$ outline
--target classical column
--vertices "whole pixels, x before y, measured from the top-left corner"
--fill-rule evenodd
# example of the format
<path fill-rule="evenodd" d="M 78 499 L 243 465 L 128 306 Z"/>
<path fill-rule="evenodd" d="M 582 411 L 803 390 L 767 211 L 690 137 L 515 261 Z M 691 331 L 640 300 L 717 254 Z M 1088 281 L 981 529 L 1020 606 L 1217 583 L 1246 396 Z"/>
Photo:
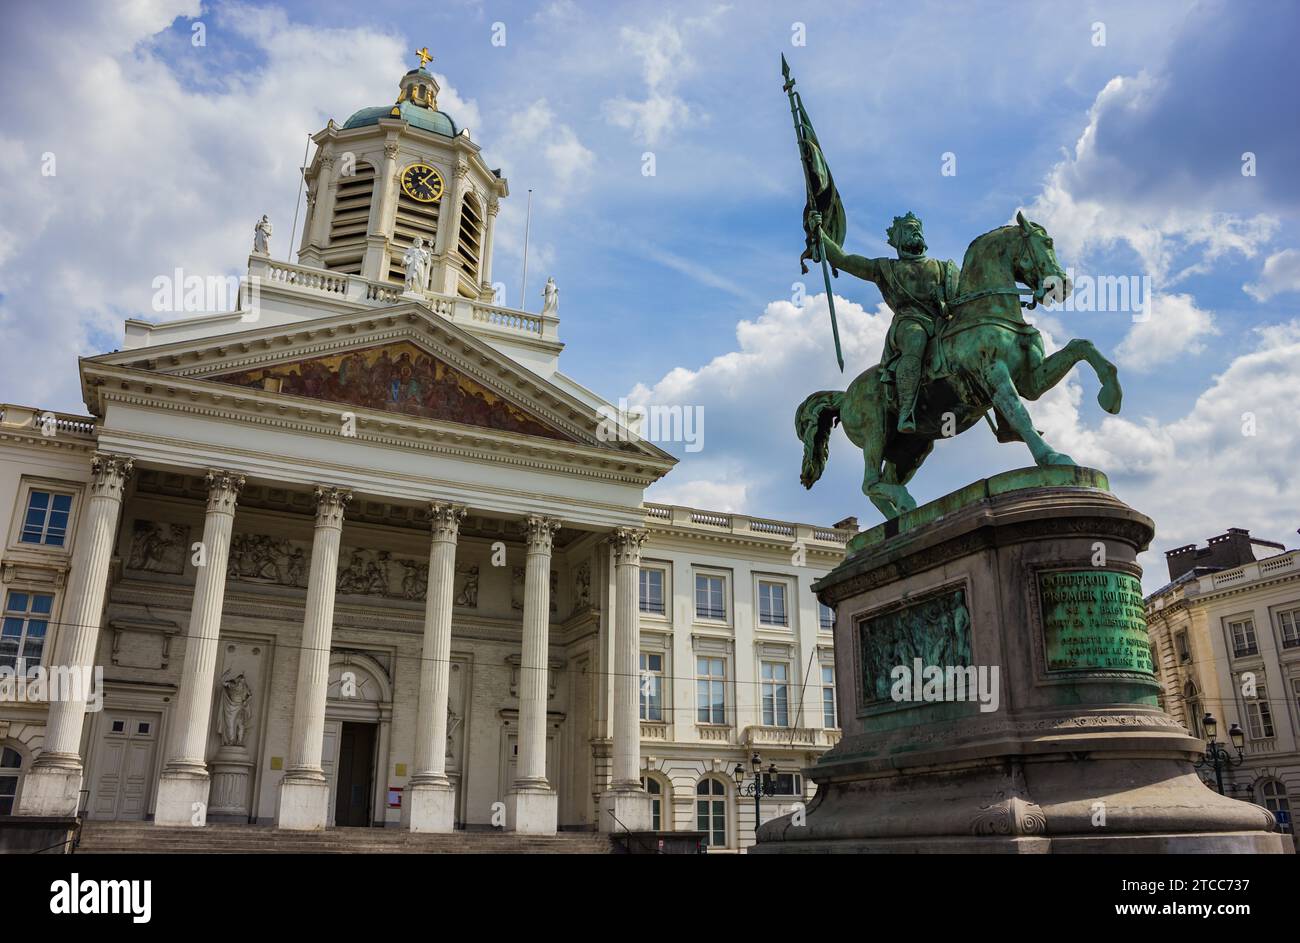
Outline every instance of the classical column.
<path fill-rule="evenodd" d="M 557 520 L 533 514 L 526 521 L 527 548 L 522 636 L 522 651 L 518 685 L 519 719 L 516 778 L 507 796 L 507 828 L 516 832 L 532 834 L 554 834 L 557 829 L 557 796 L 546 777 L 546 718 L 548 698 L 550 567 L 553 538 L 560 525 Z"/>
<path fill-rule="evenodd" d="M 317 509 L 303 631 L 300 651 L 290 749 L 289 764 L 280 785 L 279 828 L 319 831 L 329 824 L 329 786 L 321 766 L 333 616 L 341 532 L 345 508 L 352 498 L 351 492 L 319 486 L 316 490 Z"/>
<path fill-rule="evenodd" d="M 23 789 L 16 812 L 23 815 L 70 816 L 77 813 L 83 770 L 80 747 L 88 695 L 92 694 L 91 682 L 108 579 L 125 484 L 133 465 L 133 459 L 100 453 L 93 456 L 83 519 L 77 525 L 77 537 L 67 582 L 67 595 L 61 610 L 59 639 L 51 668 L 67 668 L 81 683 L 72 685 L 68 696 L 49 701 L 44 748 L 23 780 Z M 102 698 L 102 690 L 97 682 L 92 693 Z"/>
<path fill-rule="evenodd" d="M 210 785 L 206 757 L 215 668 L 223 607 L 231 531 L 238 497 L 244 483 L 244 477 L 214 470 L 207 473 L 208 497 L 202 543 L 203 565 L 196 567 L 196 578 L 177 705 L 173 716 L 167 760 L 159 779 L 155 817 L 155 825 L 205 825 Z"/>
<path fill-rule="evenodd" d="M 384 158 L 372 192 L 371 211 L 368 221 L 366 248 L 362 273 L 363 277 L 375 280 L 385 280 L 391 264 L 390 255 L 394 230 L 398 180 L 397 159 L 400 147 L 395 140 L 388 140 L 384 146 Z"/>
<path fill-rule="evenodd" d="M 646 537 L 646 531 L 620 527 L 612 536 L 615 567 L 615 658 L 612 670 L 614 691 L 613 758 L 611 782 L 601 799 L 600 830 L 607 832 L 648 830 L 651 825 L 651 800 L 640 784 L 640 732 L 638 687 L 639 679 L 639 576 L 640 548 Z"/>
<path fill-rule="evenodd" d="M 492 259 L 495 223 L 499 210 L 500 202 L 496 196 L 491 196 L 487 201 L 484 225 L 483 243 L 480 264 L 480 290 L 491 299 L 493 290 L 492 283 Z M 518 308 L 523 309 L 522 301 Z"/>
<path fill-rule="evenodd" d="M 446 775 L 445 766 L 456 543 L 460 522 L 466 514 L 465 508 L 445 503 L 430 504 L 432 533 L 426 599 L 424 634 L 420 679 L 414 772 L 407 791 L 410 830 L 416 832 L 451 832 L 454 826 L 455 793 Z"/>

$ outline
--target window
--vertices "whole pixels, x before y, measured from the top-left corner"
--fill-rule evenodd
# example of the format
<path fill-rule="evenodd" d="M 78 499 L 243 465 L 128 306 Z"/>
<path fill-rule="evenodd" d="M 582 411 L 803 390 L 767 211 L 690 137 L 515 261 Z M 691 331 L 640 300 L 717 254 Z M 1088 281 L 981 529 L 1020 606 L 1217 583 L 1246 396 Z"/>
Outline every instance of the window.
<path fill-rule="evenodd" d="M 642 568 L 640 572 L 640 611 L 648 613 L 663 615 L 665 611 L 664 596 L 664 582 L 665 572 L 659 569 L 647 568 Z"/>
<path fill-rule="evenodd" d="M 640 719 L 646 721 L 663 721 L 663 664 L 664 658 L 662 654 L 642 652 L 640 656 Z"/>
<path fill-rule="evenodd" d="M 1266 739 L 1274 737 L 1275 733 L 1271 715 L 1271 708 L 1267 698 L 1267 692 L 1264 684 L 1258 684 L 1255 697 L 1246 699 L 1247 722 L 1248 732 L 1251 739 Z"/>
<path fill-rule="evenodd" d="M 662 785 L 657 779 L 649 777 L 642 777 L 641 782 L 643 787 L 651 797 L 652 822 L 650 827 L 654 831 L 662 831 Z"/>
<path fill-rule="evenodd" d="M 1278 618 L 1281 631 L 1282 648 L 1289 648 L 1300 647 L 1300 609 L 1279 612 Z"/>
<path fill-rule="evenodd" d="M 1191 662 L 1191 657 L 1188 636 L 1185 631 L 1179 631 L 1175 637 L 1177 653 L 1180 663 Z"/>
<path fill-rule="evenodd" d="M 1263 782 L 1259 787 L 1260 803 L 1277 817 L 1283 831 L 1290 831 L 1289 824 L 1290 813 L 1289 798 L 1285 785 L 1277 780 L 1270 779 Z M 0 792 L 0 809 L 2 809 L 3 798 Z"/>
<path fill-rule="evenodd" d="M 17 670 L 17 662 L 22 659 L 28 670 L 40 665 L 53 601 L 52 595 L 14 591 L 9 591 L 6 598 L 2 622 L 0 626 L 0 666 Z"/>
<path fill-rule="evenodd" d="M 1205 739 L 1202 722 L 1203 714 L 1199 691 L 1195 683 L 1189 680 L 1184 689 L 1184 697 L 1188 730 L 1191 735 L 1200 739 Z"/>
<path fill-rule="evenodd" d="M 788 626 L 788 618 L 786 608 L 786 586 L 782 583 L 759 581 L 759 618 L 760 624 L 767 625 Z"/>
<path fill-rule="evenodd" d="M 838 727 L 835 699 L 834 676 L 834 666 L 822 665 L 821 670 L 822 690 L 823 728 L 832 729 Z"/>
<path fill-rule="evenodd" d="M 23 524 L 20 541 L 26 543 L 64 547 L 72 503 L 72 495 L 32 489 L 29 493 L 27 509 Z"/>
<path fill-rule="evenodd" d="M 1258 650 L 1254 627 L 1253 620 L 1247 619 L 1228 623 L 1233 641 L 1234 655 L 1238 657 L 1257 654 Z"/>
<path fill-rule="evenodd" d="M 717 779 L 710 777 L 699 781 L 696 791 L 697 830 L 704 833 L 706 845 L 713 847 L 727 847 L 726 826 L 726 787 Z"/>
<path fill-rule="evenodd" d="M 22 757 L 17 751 L 8 747 L 0 749 L 0 815 L 12 815 L 17 800 L 19 783 L 21 776 Z"/>
<path fill-rule="evenodd" d="M 1291 684 L 1294 696 L 1296 700 L 1297 708 L 1300 711 L 1300 677 L 1291 679 Z"/>
<path fill-rule="evenodd" d="M 764 772 L 763 776 L 765 785 L 771 783 L 774 787 L 772 795 L 782 797 L 802 797 L 802 776 L 797 773 L 777 773 L 775 777 Z"/>
<path fill-rule="evenodd" d="M 761 666 L 762 692 L 762 724 L 769 726 L 789 726 L 788 695 L 788 665 L 782 662 L 765 662 Z"/>
<path fill-rule="evenodd" d="M 833 609 L 825 604 L 819 603 L 819 626 L 822 631 L 832 631 L 835 623 L 835 613 Z"/>
<path fill-rule="evenodd" d="M 724 590 L 724 579 L 720 576 L 697 575 L 695 580 L 696 590 L 696 612 L 697 618 L 705 619 L 724 620 L 726 616 L 726 610 L 723 596 Z"/>
<path fill-rule="evenodd" d="M 725 707 L 725 659 L 721 657 L 703 656 L 697 658 L 697 720 L 700 724 L 726 724 Z"/>

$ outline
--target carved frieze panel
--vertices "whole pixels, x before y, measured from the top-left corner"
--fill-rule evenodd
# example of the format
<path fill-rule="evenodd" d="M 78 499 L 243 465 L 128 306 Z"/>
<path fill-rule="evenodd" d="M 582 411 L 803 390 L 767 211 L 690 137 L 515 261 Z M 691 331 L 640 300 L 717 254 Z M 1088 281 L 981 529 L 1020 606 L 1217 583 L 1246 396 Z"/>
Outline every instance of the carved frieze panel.
<path fill-rule="evenodd" d="M 136 519 L 133 523 L 130 546 L 125 567 L 129 570 L 179 575 L 184 572 L 186 557 L 190 543 L 190 527 L 185 525 Z"/>

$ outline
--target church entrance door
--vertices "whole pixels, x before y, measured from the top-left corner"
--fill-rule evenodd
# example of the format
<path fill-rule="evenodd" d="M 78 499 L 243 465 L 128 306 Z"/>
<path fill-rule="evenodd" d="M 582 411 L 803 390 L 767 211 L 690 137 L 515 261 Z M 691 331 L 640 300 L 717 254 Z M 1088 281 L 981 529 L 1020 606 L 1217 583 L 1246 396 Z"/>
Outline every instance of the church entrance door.
<path fill-rule="evenodd" d="M 342 722 L 339 737 L 339 747 L 335 796 L 335 826 L 367 827 L 372 825 L 372 808 L 374 804 L 374 766 L 377 738 L 377 725 L 370 723 Z"/>

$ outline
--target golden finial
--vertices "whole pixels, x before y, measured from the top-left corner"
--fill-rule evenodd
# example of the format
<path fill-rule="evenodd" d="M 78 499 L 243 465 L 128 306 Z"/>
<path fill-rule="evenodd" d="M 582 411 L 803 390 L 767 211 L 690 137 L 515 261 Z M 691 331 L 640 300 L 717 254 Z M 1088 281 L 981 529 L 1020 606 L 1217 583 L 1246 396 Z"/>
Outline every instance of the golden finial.
<path fill-rule="evenodd" d="M 415 54 L 419 57 L 420 61 L 419 67 L 422 68 L 433 59 L 433 55 L 428 50 L 427 46 L 417 50 Z"/>

